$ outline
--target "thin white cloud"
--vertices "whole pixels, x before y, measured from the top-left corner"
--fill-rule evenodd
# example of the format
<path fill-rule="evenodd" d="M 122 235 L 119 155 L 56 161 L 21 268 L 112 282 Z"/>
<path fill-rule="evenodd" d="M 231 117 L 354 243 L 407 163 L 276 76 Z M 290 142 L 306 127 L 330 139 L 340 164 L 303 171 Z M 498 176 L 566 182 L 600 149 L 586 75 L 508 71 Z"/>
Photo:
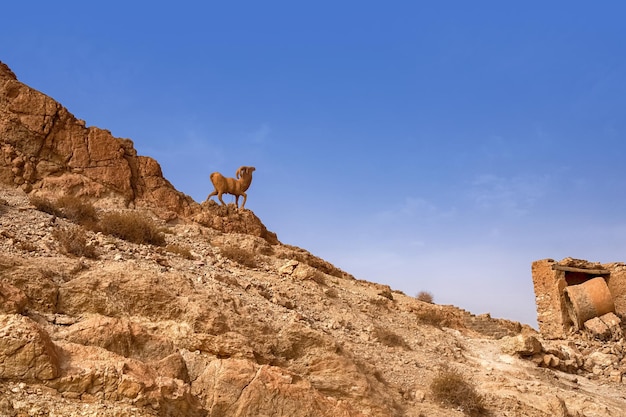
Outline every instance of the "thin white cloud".
<path fill-rule="evenodd" d="M 454 208 L 448 209 L 442 209 L 430 201 L 423 198 L 406 197 L 403 203 L 384 211 L 378 213 L 377 218 L 381 221 L 404 220 L 408 218 L 418 218 L 426 220 L 432 220 L 440 218 L 448 218 L 452 217 L 456 214 L 456 210 Z"/>
<path fill-rule="evenodd" d="M 506 214 L 516 216 L 522 216 L 527 214 L 541 197 L 547 192 L 547 178 L 534 175 L 524 175 L 507 178 L 489 174 L 485 174 L 477 177 L 470 183 L 469 194 L 470 198 L 476 207 L 483 210 L 497 211 Z"/>

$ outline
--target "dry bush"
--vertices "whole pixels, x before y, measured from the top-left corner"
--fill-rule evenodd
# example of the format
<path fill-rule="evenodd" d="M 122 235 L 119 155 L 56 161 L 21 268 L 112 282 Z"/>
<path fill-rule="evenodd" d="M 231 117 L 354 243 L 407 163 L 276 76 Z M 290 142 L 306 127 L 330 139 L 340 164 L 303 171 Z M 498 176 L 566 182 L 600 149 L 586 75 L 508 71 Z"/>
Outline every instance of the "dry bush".
<path fill-rule="evenodd" d="M 102 232 L 133 243 L 142 244 L 149 244 L 162 247 L 165 243 L 165 238 L 161 229 L 150 219 L 136 212 L 111 212 L 102 216 L 98 226 Z"/>
<path fill-rule="evenodd" d="M 78 197 L 69 195 L 65 195 L 53 202 L 42 197 L 34 196 L 30 198 L 30 203 L 34 205 L 37 210 L 59 217 L 64 218 L 70 221 L 87 227 L 93 229 L 97 223 L 98 219 L 96 210 L 92 204 Z"/>
<path fill-rule="evenodd" d="M 240 283 L 239 282 L 235 277 L 228 275 L 223 275 L 219 274 L 214 276 L 214 279 L 227 285 L 235 287 L 241 287 Z"/>
<path fill-rule="evenodd" d="M 374 297 L 368 298 L 368 302 L 372 304 L 373 305 L 380 307 L 389 308 L 389 300 L 386 298 Z"/>
<path fill-rule="evenodd" d="M 432 293 L 425 291 L 420 291 L 416 296 L 416 298 L 420 301 L 432 304 L 434 302 L 434 298 L 432 294 Z"/>
<path fill-rule="evenodd" d="M 326 286 L 326 279 L 324 274 L 319 271 L 315 271 L 308 279 L 320 285 L 325 286 Z"/>
<path fill-rule="evenodd" d="M 274 255 L 275 251 L 273 247 L 272 246 L 268 244 L 269 245 L 264 245 L 259 248 L 259 253 L 263 255 L 270 256 Z"/>
<path fill-rule="evenodd" d="M 188 247 L 183 246 L 175 244 L 168 244 L 165 249 L 166 251 L 180 256 L 186 259 L 190 260 L 194 260 L 195 258 Z"/>
<path fill-rule="evenodd" d="M 247 250 L 234 246 L 222 246 L 220 250 L 221 255 L 242 265 L 251 268 L 257 268 L 257 262 L 253 253 Z"/>
<path fill-rule="evenodd" d="M 62 212 L 57 207 L 54 203 L 49 200 L 42 197 L 37 196 L 33 196 L 29 198 L 30 203 L 39 211 L 44 212 L 51 215 L 59 217 L 63 217 Z"/>
<path fill-rule="evenodd" d="M 394 300 L 393 295 L 390 289 L 384 289 L 378 293 L 378 295 L 386 298 L 393 301 Z"/>
<path fill-rule="evenodd" d="M 332 298 L 338 298 L 339 294 L 337 290 L 336 289 L 331 287 L 324 290 L 324 293 L 327 297 Z"/>
<path fill-rule="evenodd" d="M 97 214 L 96 210 L 92 204 L 78 197 L 66 195 L 57 200 L 56 205 L 61 212 L 63 216 L 72 222 L 87 226 L 92 226 L 97 223 Z"/>
<path fill-rule="evenodd" d="M 416 313 L 417 319 L 420 324 L 424 324 L 433 326 L 439 328 L 447 324 L 447 319 L 442 313 L 435 310 L 421 310 Z"/>
<path fill-rule="evenodd" d="M 375 326 L 373 330 L 373 337 L 381 343 L 387 346 L 392 347 L 401 347 L 406 349 L 410 349 L 410 348 L 406 341 L 399 335 L 385 328 L 379 326 Z"/>
<path fill-rule="evenodd" d="M 449 407 L 460 408 L 467 415 L 474 417 L 483 415 L 485 410 L 484 405 L 484 398 L 478 393 L 473 385 L 465 379 L 461 373 L 452 369 L 444 368 L 434 378 L 430 386 L 434 399 Z"/>
<path fill-rule="evenodd" d="M 64 253 L 71 255 L 90 258 L 93 259 L 97 258 L 97 254 L 95 248 L 92 246 L 87 244 L 87 236 L 84 230 L 78 227 L 72 227 L 65 229 L 55 229 L 52 234 L 53 238 L 59 243 Z"/>
<path fill-rule="evenodd" d="M 19 241 L 16 246 L 20 249 L 27 252 L 33 252 L 37 251 L 38 247 L 36 245 L 31 242 L 27 241 Z"/>

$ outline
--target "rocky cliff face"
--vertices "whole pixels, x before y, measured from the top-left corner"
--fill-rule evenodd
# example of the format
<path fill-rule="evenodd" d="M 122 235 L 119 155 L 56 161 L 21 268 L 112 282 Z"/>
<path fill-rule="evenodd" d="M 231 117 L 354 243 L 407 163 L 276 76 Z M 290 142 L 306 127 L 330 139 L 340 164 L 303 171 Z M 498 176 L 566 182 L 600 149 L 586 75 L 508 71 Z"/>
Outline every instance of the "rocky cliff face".
<path fill-rule="evenodd" d="M 104 130 L 86 127 L 56 102 L 20 83 L 8 68 L 0 64 L 0 139 L 4 152 L 0 172 L 0 416 L 303 416 L 364 416 L 449 417 L 469 415 L 527 416 L 621 416 L 626 408 L 622 380 L 626 349 L 623 339 L 599 342 L 574 334 L 570 340 L 544 341 L 533 329 L 512 322 L 473 315 L 455 307 L 424 302 L 383 285 L 358 280 L 302 249 L 280 243 L 250 211 L 195 202 L 174 189 L 162 176 L 157 162 L 137 155 L 130 141 L 114 138 Z M 99 218 L 120 210 L 150 216 L 163 234 L 165 245 L 135 243 L 50 213 L 33 203 L 35 196 L 53 199 L 69 194 L 95 207 Z M 454 388 L 442 398 L 433 387 L 451 368 L 482 397 L 481 407 L 471 407 L 456 396 Z"/>
<path fill-rule="evenodd" d="M 75 193 L 89 198 L 108 199 L 125 206 L 129 205 L 158 207 L 179 214 L 188 214 L 197 208 L 191 199 L 178 192 L 163 178 L 159 164 L 151 158 L 138 156 L 130 140 L 115 138 L 108 131 L 94 127 L 86 127 L 84 121 L 78 120 L 62 106 L 49 97 L 19 82 L 6 65 L 0 63 L 0 134 L 2 138 L 3 152 L 0 169 L 0 180 L 4 183 L 19 186 L 26 192 L 38 191 L 62 193 Z"/>
<path fill-rule="evenodd" d="M 77 119 L 64 107 L 51 98 L 18 81 L 16 76 L 4 63 L 0 62 L 0 143 L 2 150 L 0 157 L 0 183 L 17 187 L 32 195 L 42 195 L 52 198 L 64 195 L 73 195 L 83 197 L 101 207 L 114 207 L 149 208 L 158 216 L 169 220 L 179 217 L 195 217 L 198 222 L 220 230 L 253 234 L 277 243 L 276 235 L 267 230 L 260 220 L 249 211 L 243 212 L 221 208 L 209 202 L 201 205 L 177 190 L 164 178 L 159 163 L 152 158 L 138 155 L 131 140 L 113 137 L 109 131 L 94 127 L 86 127 L 85 122 Z"/>

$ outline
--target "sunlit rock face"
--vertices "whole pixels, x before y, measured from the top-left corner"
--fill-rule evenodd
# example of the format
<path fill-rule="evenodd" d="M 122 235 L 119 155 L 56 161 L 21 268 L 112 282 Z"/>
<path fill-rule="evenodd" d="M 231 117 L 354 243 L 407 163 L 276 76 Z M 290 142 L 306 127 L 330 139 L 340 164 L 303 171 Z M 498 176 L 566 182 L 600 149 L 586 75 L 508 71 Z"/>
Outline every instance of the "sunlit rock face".
<path fill-rule="evenodd" d="M 95 127 L 87 127 L 84 121 L 76 119 L 67 109 L 48 96 L 18 81 L 12 71 L 4 64 L 0 63 L 0 134 L 2 153 L 0 160 L 0 182 L 16 186 L 27 192 L 58 195 L 71 194 L 94 198 L 102 205 L 146 207 L 155 207 L 162 215 L 189 215 L 197 206 L 192 199 L 177 191 L 163 176 L 159 165 L 153 158 L 138 156 L 131 140 L 113 137 L 109 131 Z"/>

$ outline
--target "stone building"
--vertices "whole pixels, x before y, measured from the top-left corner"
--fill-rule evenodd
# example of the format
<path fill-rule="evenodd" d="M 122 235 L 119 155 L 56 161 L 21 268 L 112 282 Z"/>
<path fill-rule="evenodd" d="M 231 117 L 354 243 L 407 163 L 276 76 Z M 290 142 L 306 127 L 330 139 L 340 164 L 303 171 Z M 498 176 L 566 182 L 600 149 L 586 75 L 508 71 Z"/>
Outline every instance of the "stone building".
<path fill-rule="evenodd" d="M 540 331 L 544 337 L 553 339 L 564 338 L 569 333 L 583 327 L 586 320 L 609 313 L 615 313 L 619 318 L 626 317 L 626 263 L 615 263 L 603 264 L 570 258 L 566 258 L 558 262 L 551 259 L 539 260 L 532 263 L 532 274 L 537 310 L 537 318 Z"/>

